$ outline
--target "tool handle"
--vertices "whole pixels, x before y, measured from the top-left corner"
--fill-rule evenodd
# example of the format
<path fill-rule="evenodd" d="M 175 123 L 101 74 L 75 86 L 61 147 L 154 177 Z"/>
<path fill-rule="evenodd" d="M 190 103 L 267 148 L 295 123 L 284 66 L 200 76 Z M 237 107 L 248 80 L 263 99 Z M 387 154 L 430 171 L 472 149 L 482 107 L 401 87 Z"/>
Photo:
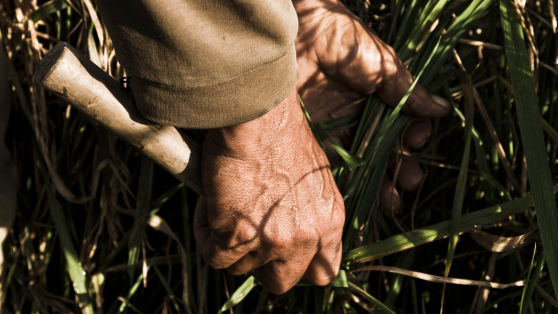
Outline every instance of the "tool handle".
<path fill-rule="evenodd" d="M 138 111 L 134 103 L 133 97 L 128 91 L 122 90 L 121 84 L 110 76 L 68 43 L 60 42 L 49 51 L 41 61 L 35 73 L 35 77 L 44 87 L 69 103 L 75 108 L 91 117 L 95 121 L 135 147 L 181 181 L 198 193 L 204 195 L 200 169 L 201 148 L 197 143 L 172 126 L 157 124 L 144 118 Z"/>

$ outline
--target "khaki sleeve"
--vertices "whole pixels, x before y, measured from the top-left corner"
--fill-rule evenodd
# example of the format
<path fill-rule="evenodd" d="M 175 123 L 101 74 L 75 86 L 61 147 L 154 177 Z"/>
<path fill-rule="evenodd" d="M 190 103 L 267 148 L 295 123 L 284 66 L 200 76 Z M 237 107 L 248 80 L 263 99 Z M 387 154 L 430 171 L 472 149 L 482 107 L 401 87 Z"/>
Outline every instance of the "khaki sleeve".
<path fill-rule="evenodd" d="M 216 128 L 240 124 L 264 115 L 287 97 L 297 84 L 298 74 L 294 42 L 298 29 L 297 16 L 290 0 L 96 0 L 100 13 L 115 47 L 117 58 L 132 79 L 132 87 L 139 111 L 147 118 L 159 123 L 186 128 Z"/>

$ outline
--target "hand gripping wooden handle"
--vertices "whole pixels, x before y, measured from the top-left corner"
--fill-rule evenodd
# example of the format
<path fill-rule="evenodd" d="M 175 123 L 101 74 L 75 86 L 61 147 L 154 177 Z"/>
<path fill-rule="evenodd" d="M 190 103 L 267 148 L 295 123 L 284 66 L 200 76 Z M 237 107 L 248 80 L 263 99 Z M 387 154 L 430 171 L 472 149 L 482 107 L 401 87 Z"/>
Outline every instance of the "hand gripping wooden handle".
<path fill-rule="evenodd" d="M 47 53 L 40 63 L 35 74 L 36 79 L 47 89 L 63 99 L 117 135 L 122 139 L 130 143 L 166 170 L 199 194 L 204 195 L 200 170 L 200 160 L 201 150 L 199 145 L 172 126 L 160 125 L 146 119 L 139 113 L 129 92 L 122 90 L 120 83 L 115 80 L 68 43 L 60 42 Z"/>

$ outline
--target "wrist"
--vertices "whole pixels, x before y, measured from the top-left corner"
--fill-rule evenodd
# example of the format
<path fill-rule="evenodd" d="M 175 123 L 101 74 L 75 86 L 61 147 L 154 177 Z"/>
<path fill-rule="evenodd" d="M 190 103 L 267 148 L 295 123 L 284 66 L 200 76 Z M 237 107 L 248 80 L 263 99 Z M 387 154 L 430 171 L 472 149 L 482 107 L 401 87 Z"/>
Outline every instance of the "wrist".
<path fill-rule="evenodd" d="M 236 152 L 249 152 L 253 154 L 258 151 L 264 152 L 274 146 L 282 144 L 290 140 L 305 127 L 308 127 L 299 104 L 297 89 L 295 88 L 286 99 L 285 99 L 273 109 L 264 115 L 248 122 L 233 126 L 215 129 L 209 129 L 208 134 L 209 138 L 222 149 L 230 150 Z"/>

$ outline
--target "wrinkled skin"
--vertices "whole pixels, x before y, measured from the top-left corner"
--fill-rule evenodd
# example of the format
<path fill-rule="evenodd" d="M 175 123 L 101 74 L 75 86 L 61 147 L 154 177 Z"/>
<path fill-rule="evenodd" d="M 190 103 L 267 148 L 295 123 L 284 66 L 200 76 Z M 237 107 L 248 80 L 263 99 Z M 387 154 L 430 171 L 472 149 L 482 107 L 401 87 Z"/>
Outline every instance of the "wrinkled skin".
<path fill-rule="evenodd" d="M 333 179 L 327 157 L 314 138 L 298 102 L 297 94 L 295 89 L 288 98 L 263 117 L 237 126 L 210 131 L 203 144 L 202 157 L 202 173 L 206 198 L 200 201 L 196 209 L 194 226 L 197 244 L 205 261 L 213 268 L 225 268 L 233 274 L 239 275 L 255 270 L 253 274 L 271 293 L 280 294 L 285 292 L 302 278 L 319 285 L 325 285 L 337 276 L 342 250 L 341 238 L 344 220 L 344 203 Z"/>
<path fill-rule="evenodd" d="M 295 89 L 288 98 L 264 116 L 240 125 L 209 131 L 202 148 L 202 175 L 206 196 L 199 199 L 194 219 L 194 230 L 198 249 L 207 263 L 214 268 L 224 268 L 232 274 L 252 273 L 271 293 L 282 294 L 302 279 L 318 285 L 326 285 L 337 276 L 341 258 L 341 238 L 345 215 L 343 200 L 333 180 L 328 159 L 314 138 L 298 103 Z M 391 48 L 383 43 L 339 2 L 331 0 L 302 0 L 293 2 L 299 18 L 299 32 L 296 45 L 300 76 L 298 90 L 314 120 L 321 123 L 330 119 L 329 112 L 350 103 L 358 103 L 374 91 L 388 104 L 396 105 L 410 86 L 413 80 Z M 431 97 L 422 86 L 416 86 L 403 111 L 421 118 L 440 117 L 448 112 L 448 105 Z M 404 141 L 409 148 L 423 145 L 430 133 L 431 128 L 429 120 L 423 119 L 409 126 Z M 403 161 L 397 180 L 403 189 L 415 189 L 423 178 L 418 165 Z M 389 201 L 399 202 L 398 197 L 390 197 L 394 192 L 386 178 L 382 195 L 388 195 Z M 345 113 L 357 112 L 362 109 L 358 104 Z"/>
<path fill-rule="evenodd" d="M 382 42 L 371 29 L 366 26 L 337 0 L 295 0 L 293 3 L 299 19 L 299 31 L 296 41 L 297 59 L 300 70 L 300 79 L 297 87 L 313 122 L 325 122 L 332 119 L 329 113 L 341 110 L 342 116 L 361 112 L 366 97 L 375 91 L 385 103 L 395 107 L 410 87 L 413 81 L 411 76 L 391 47 Z M 435 118 L 445 116 L 449 110 L 449 104 L 439 97 L 429 95 L 423 86 L 417 85 L 403 108 L 403 112 L 419 118 L 409 126 L 403 138 L 404 152 L 408 153 L 410 147 L 417 148 L 425 143 L 431 132 L 431 123 L 427 118 Z M 417 189 L 424 176 L 417 162 L 402 160 L 396 183 L 404 190 L 413 191 Z M 393 189 L 391 180 L 386 176 L 381 192 L 382 207 L 386 209 L 398 208 L 400 204 L 399 193 Z M 346 145 L 351 141 L 344 133 L 335 134 L 339 141 Z"/>

